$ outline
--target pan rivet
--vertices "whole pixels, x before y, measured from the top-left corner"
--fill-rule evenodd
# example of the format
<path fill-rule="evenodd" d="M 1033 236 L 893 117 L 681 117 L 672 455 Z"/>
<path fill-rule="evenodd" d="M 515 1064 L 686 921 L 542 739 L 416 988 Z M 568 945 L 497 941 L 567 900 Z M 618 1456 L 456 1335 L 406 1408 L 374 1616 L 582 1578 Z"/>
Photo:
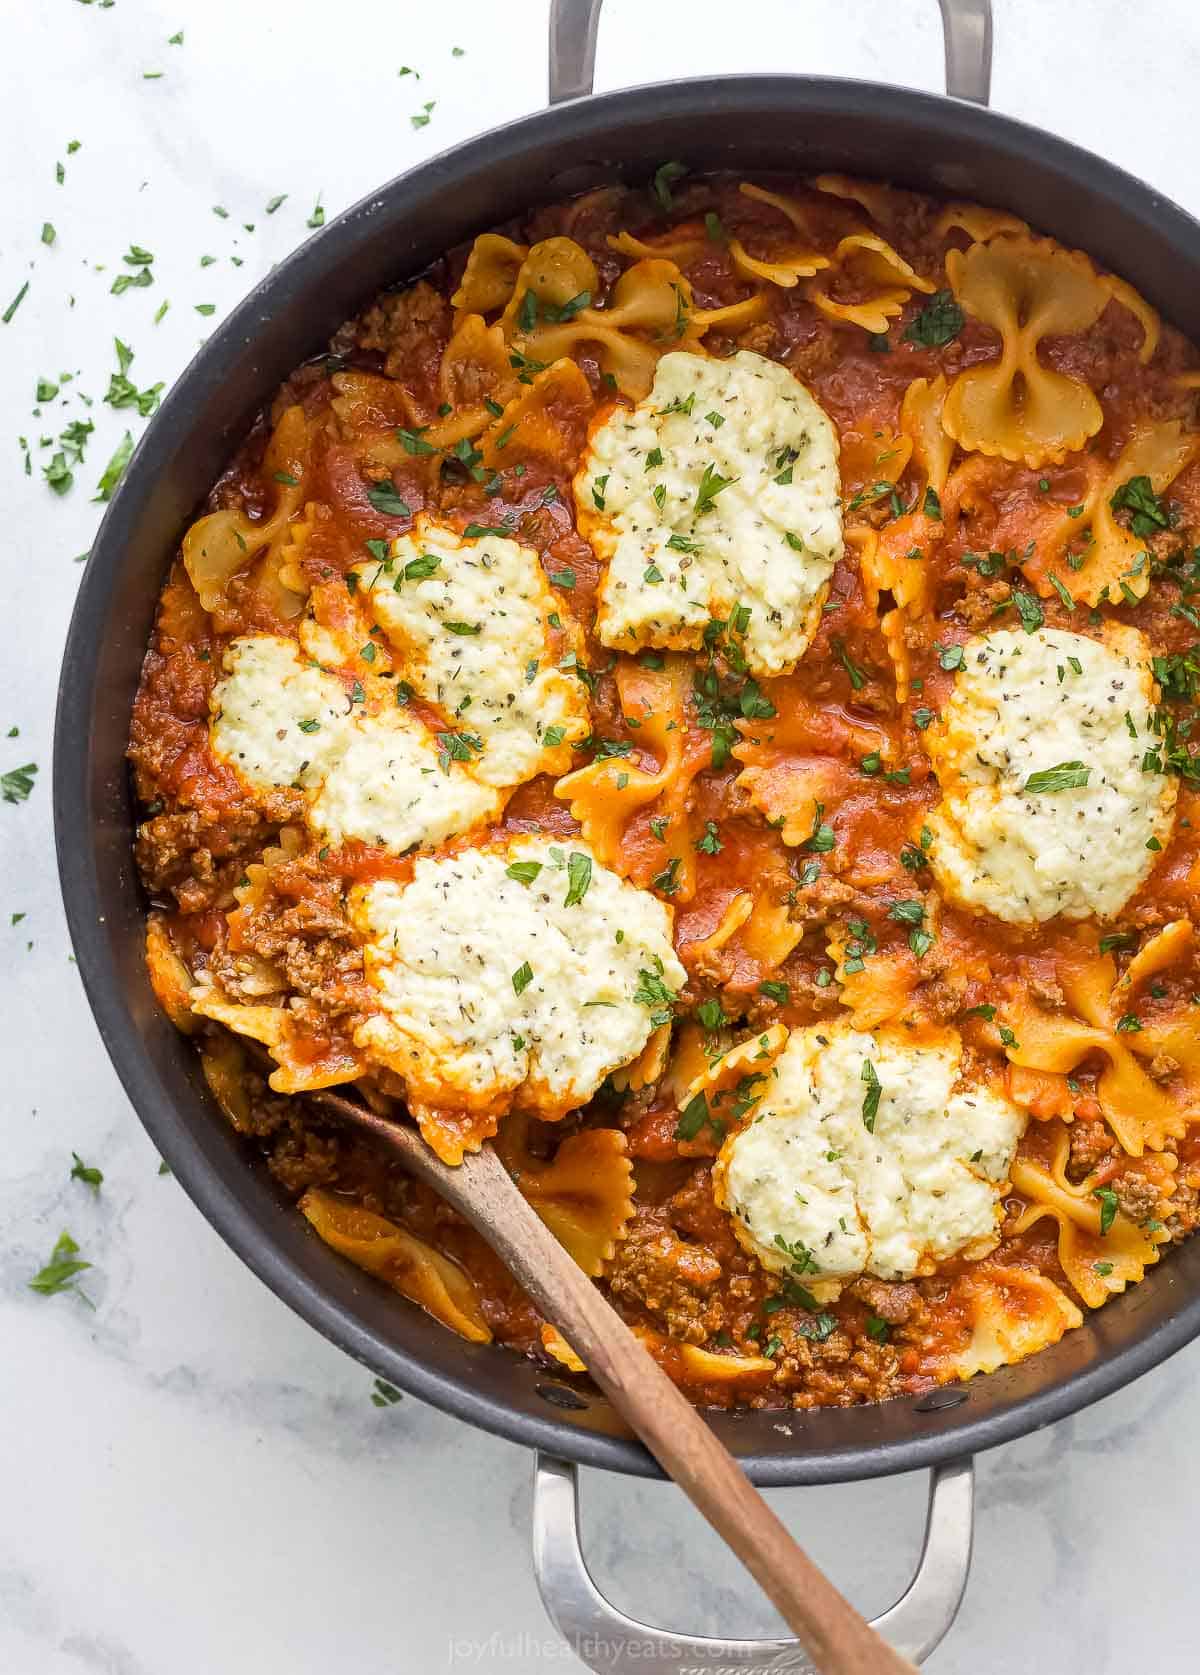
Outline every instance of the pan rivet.
<path fill-rule="evenodd" d="M 589 1404 L 576 1391 L 561 1385 L 539 1384 L 534 1387 L 538 1394 L 550 1404 L 566 1410 L 585 1410 Z"/>
<path fill-rule="evenodd" d="M 921 1413 L 938 1412 L 956 1407 L 967 1400 L 969 1393 L 961 1389 L 946 1388 L 934 1390 L 914 1404 L 913 1411 Z"/>

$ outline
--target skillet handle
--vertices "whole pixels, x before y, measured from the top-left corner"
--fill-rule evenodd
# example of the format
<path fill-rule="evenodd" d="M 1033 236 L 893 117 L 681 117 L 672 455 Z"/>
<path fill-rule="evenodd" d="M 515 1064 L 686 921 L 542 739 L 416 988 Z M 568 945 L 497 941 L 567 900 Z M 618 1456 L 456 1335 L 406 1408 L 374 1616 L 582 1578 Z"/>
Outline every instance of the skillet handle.
<path fill-rule="evenodd" d="M 985 105 L 989 102 L 992 55 L 992 23 L 991 0 L 939 0 L 945 40 L 946 90 L 950 96 Z M 549 31 L 549 101 L 551 105 L 592 94 L 598 23 L 602 0 L 551 0 Z"/>
<path fill-rule="evenodd" d="M 678 1634 L 643 1623 L 621 1612 L 600 1593 L 589 1572 L 580 1543 L 578 1512 L 578 1473 L 573 1465 L 539 1453 L 535 1459 L 533 1510 L 533 1562 L 540 1595 L 549 1616 L 581 1663 L 604 1675 L 716 1675 L 748 1675 L 752 1672 L 785 1671 L 814 1675 L 814 1667 L 796 1639 L 727 1640 Z M 953 1624 L 966 1586 L 973 1540 L 973 1460 L 969 1457 L 932 1470 L 922 1550 L 914 1578 L 900 1600 L 870 1624 L 898 1651 L 918 1666 L 933 1652 Z"/>

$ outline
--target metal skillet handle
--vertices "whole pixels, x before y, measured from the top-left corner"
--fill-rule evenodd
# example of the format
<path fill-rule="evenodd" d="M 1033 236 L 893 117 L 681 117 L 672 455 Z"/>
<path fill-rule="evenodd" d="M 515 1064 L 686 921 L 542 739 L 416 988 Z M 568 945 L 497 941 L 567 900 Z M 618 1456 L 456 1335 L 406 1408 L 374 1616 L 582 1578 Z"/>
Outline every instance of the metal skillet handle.
<path fill-rule="evenodd" d="M 588 1570 L 580 1542 L 578 1514 L 578 1476 L 574 1465 L 540 1454 L 535 1459 L 533 1510 L 533 1561 L 539 1591 L 550 1618 L 583 1665 L 603 1675 L 724 1675 L 789 1671 L 812 1675 L 815 1668 L 798 1642 L 790 1639 L 730 1640 L 678 1634 L 642 1623 L 617 1609 L 599 1591 Z M 895 1649 L 919 1666 L 938 1645 L 954 1622 L 965 1587 L 971 1559 L 973 1528 L 973 1461 L 968 1458 L 933 1470 L 922 1550 L 916 1574 L 902 1597 L 871 1624 Z"/>
<path fill-rule="evenodd" d="M 992 53 L 992 27 L 991 0 L 939 0 L 945 39 L 946 91 L 949 96 L 985 105 L 989 102 Z M 592 94 L 597 32 L 602 0 L 551 0 L 549 35 L 549 104 Z"/>

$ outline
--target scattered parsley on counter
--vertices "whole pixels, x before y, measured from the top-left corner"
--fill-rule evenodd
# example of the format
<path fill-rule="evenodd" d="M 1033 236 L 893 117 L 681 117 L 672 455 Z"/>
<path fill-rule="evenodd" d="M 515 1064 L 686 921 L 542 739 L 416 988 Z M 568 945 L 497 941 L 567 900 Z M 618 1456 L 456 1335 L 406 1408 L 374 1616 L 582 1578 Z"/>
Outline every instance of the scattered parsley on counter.
<path fill-rule="evenodd" d="M 0 775 L 0 795 L 4 802 L 15 804 L 26 801 L 32 792 L 35 777 L 38 771 L 37 763 L 28 763 L 21 767 L 12 769 Z"/>
<path fill-rule="evenodd" d="M 11 322 L 21 304 L 29 290 L 29 281 L 25 281 L 22 285 L 11 302 L 0 317 L 0 322 L 7 324 Z"/>
<path fill-rule="evenodd" d="M 118 371 L 110 376 L 110 383 L 103 400 L 117 410 L 134 406 L 142 417 L 148 417 L 157 409 L 164 386 L 161 381 L 143 391 L 139 391 L 126 375 L 134 358 L 134 352 L 118 338 L 113 338 L 118 362 Z"/>
<path fill-rule="evenodd" d="M 51 246 L 55 243 L 56 237 L 56 230 L 53 224 L 49 222 L 44 222 L 41 231 L 41 243 L 46 246 Z"/>
<path fill-rule="evenodd" d="M 414 114 L 409 118 L 413 129 L 421 129 L 430 123 L 432 111 L 435 107 L 436 101 L 429 101 L 424 105 L 421 113 Z"/>
<path fill-rule="evenodd" d="M 325 223 L 325 211 L 322 205 L 319 193 L 312 212 L 305 223 L 310 229 L 320 229 Z"/>
<path fill-rule="evenodd" d="M 106 468 L 99 481 L 94 501 L 106 502 L 110 500 L 123 475 L 133 451 L 133 440 L 130 432 L 126 431 L 121 441 L 112 455 Z"/>
<path fill-rule="evenodd" d="M 29 1287 L 42 1295 L 51 1296 L 78 1289 L 74 1282 L 77 1275 L 91 1267 L 90 1263 L 78 1257 L 79 1246 L 65 1229 L 60 1235 L 54 1247 L 49 1261 L 29 1282 Z"/>
<path fill-rule="evenodd" d="M 371 1395 L 372 1404 L 380 1408 L 389 1407 L 403 1400 L 403 1393 L 386 1380 L 376 1377 Z"/>
<path fill-rule="evenodd" d="M 288 193 L 273 196 L 265 206 L 265 213 L 272 216 L 284 203 L 287 199 Z"/>
<path fill-rule="evenodd" d="M 72 1151 L 73 1165 L 70 1174 L 70 1179 L 78 1179 L 98 1192 L 104 1178 L 103 1173 L 97 1168 L 86 1165 L 77 1153 Z"/>

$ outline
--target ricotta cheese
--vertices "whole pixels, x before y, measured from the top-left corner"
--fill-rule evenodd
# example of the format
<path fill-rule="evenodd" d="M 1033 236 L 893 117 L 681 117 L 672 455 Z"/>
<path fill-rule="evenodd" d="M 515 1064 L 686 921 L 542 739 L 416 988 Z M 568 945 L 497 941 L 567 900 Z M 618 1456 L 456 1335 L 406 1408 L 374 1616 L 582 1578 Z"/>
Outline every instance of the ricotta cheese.
<path fill-rule="evenodd" d="M 399 669 L 422 698 L 483 741 L 472 769 L 475 778 L 490 786 L 509 789 L 542 772 L 562 773 L 570 767 L 571 746 L 590 732 L 586 688 L 570 668 L 560 668 L 550 621 L 559 604 L 534 550 L 508 538 L 493 536 L 467 538 L 420 516 L 413 531 L 392 542 L 392 568 L 371 589 L 369 611 L 387 635 Z"/>
<path fill-rule="evenodd" d="M 212 748 L 253 789 L 266 792 L 288 787 L 305 793 L 308 825 L 338 843 L 354 838 L 398 851 L 436 843 L 498 816 L 504 799 L 448 755 L 431 733 L 396 700 L 396 683 L 367 677 L 349 691 L 335 675 L 306 663 L 292 639 L 260 634 L 234 640 L 224 653 L 225 674 L 213 693 Z"/>
<path fill-rule="evenodd" d="M 1177 787 L 1170 776 L 1142 769 L 1143 756 L 1156 743 L 1147 721 L 1156 699 L 1146 639 L 1135 629 L 1108 624 L 1102 640 L 1064 630 L 1002 631 L 968 641 L 950 700 L 924 737 L 943 797 L 926 820 L 934 839 L 928 857 L 943 892 L 956 902 L 1013 923 L 1039 923 L 1056 916 L 1113 918 L 1145 880 L 1172 828 Z"/>
<path fill-rule="evenodd" d="M 812 641 L 842 543 L 838 443 L 833 424 L 805 387 L 783 365 L 744 350 L 724 361 L 684 351 L 662 356 L 650 395 L 634 408 L 619 407 L 593 432 L 575 488 L 580 528 L 608 567 L 598 594 L 597 634 L 605 646 L 628 651 L 647 646 L 697 650 L 710 619 L 736 620 L 749 670 L 765 677 L 791 670 Z"/>
<path fill-rule="evenodd" d="M 962 1045 L 957 1032 L 946 1030 L 918 1046 L 900 1029 L 860 1032 L 844 1021 L 792 1031 L 752 1122 L 723 1145 L 714 1176 L 718 1200 L 731 1216 L 739 1240 L 768 1269 L 792 1274 L 819 1297 L 834 1295 L 844 1281 L 863 1273 L 894 1281 L 933 1271 L 935 1263 L 965 1251 L 977 1257 L 995 1244 L 1009 1165 L 1024 1125 L 1024 1113 L 989 1088 L 966 1086 L 961 1079 Z"/>
<path fill-rule="evenodd" d="M 405 1079 L 410 1100 L 439 1109 L 524 1109 L 557 1116 L 588 1101 L 607 1074 L 637 1058 L 687 975 L 673 952 L 671 910 L 652 896 L 623 881 L 570 839 L 559 846 L 541 837 L 517 836 L 489 846 L 416 861 L 411 882 L 380 881 L 355 888 L 349 908 L 364 941 L 366 976 L 378 994 L 380 1011 L 361 1025 L 355 1041 Z"/>

